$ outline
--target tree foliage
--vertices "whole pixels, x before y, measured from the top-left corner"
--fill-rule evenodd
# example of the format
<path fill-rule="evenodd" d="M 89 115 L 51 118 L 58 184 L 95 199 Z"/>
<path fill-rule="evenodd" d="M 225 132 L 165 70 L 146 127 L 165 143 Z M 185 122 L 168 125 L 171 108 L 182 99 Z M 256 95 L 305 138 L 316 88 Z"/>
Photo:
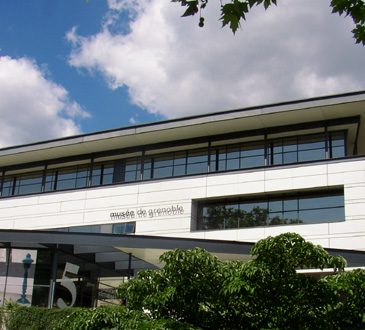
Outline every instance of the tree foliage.
<path fill-rule="evenodd" d="M 270 237 L 256 243 L 251 252 L 253 258 L 250 262 L 232 261 L 223 262 L 206 251 L 199 248 L 188 250 L 177 249 L 163 254 L 160 259 L 166 265 L 160 270 L 147 270 L 139 272 L 138 276 L 118 288 L 119 298 L 127 298 L 129 312 L 144 312 L 152 321 L 171 320 L 175 321 L 174 325 L 185 325 L 193 329 L 326 329 L 365 328 L 365 272 L 361 270 L 350 272 L 342 272 L 347 262 L 340 256 L 332 257 L 322 248 L 306 241 L 297 234 L 287 233 L 274 237 Z M 318 280 L 311 276 L 296 272 L 301 268 L 332 268 L 337 274 Z"/>
<path fill-rule="evenodd" d="M 265 9 L 272 5 L 277 5 L 277 0 L 232 0 L 229 2 L 221 2 L 221 13 L 220 20 L 222 20 L 222 27 L 228 25 L 234 34 L 240 26 L 242 20 L 246 20 L 246 15 L 254 6 L 263 5 Z M 361 43 L 365 46 L 365 4 L 364 0 L 331 0 L 330 6 L 332 7 L 332 13 L 338 13 L 339 15 L 350 16 L 355 24 L 355 28 L 352 31 L 354 37 L 357 43 Z M 208 0 L 172 0 L 172 2 L 179 2 L 181 6 L 186 7 L 186 9 L 182 16 L 191 16 L 200 13 L 208 5 Z M 199 26 L 204 27 L 204 19 L 200 14 Z"/>

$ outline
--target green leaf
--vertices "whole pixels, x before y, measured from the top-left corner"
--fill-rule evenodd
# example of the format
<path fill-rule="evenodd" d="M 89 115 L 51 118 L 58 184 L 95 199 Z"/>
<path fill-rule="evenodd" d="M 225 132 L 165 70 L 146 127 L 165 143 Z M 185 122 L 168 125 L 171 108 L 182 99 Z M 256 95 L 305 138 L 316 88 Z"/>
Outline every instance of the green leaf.
<path fill-rule="evenodd" d="M 235 0 L 233 3 L 229 3 L 225 4 L 221 7 L 221 15 L 222 25 L 223 27 L 228 24 L 230 24 L 230 27 L 234 34 L 235 33 L 240 25 L 240 21 L 241 19 L 245 20 L 245 15 L 248 11 L 248 9 L 249 3 L 245 1 L 243 2 Z"/>
<path fill-rule="evenodd" d="M 355 29 L 352 30 L 353 34 L 357 44 L 358 44 L 362 43 L 365 47 L 365 25 L 362 25 L 358 24 Z"/>
<path fill-rule="evenodd" d="M 182 16 L 182 17 L 191 16 L 195 15 L 199 10 L 198 5 L 198 1 L 190 1 L 186 3 L 188 7 Z"/>

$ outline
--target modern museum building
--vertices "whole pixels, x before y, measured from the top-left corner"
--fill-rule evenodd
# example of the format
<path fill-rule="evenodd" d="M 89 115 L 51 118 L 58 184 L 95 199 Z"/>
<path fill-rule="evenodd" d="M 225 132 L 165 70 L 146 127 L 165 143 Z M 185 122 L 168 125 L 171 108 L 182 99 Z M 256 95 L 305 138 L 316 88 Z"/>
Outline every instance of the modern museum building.
<path fill-rule="evenodd" d="M 340 254 L 347 259 L 349 267 L 365 267 L 365 91 L 219 112 L 128 127 L 0 149 L 0 305 L 12 300 L 22 304 L 66 308 L 72 306 L 95 306 L 106 303 L 115 303 L 115 287 L 132 277 L 141 269 L 161 267 L 159 257 L 164 251 L 180 248 L 202 247 L 223 260 L 249 260 L 251 247 L 257 240 L 287 232 L 296 232 L 315 244 L 319 244 L 331 254 Z"/>

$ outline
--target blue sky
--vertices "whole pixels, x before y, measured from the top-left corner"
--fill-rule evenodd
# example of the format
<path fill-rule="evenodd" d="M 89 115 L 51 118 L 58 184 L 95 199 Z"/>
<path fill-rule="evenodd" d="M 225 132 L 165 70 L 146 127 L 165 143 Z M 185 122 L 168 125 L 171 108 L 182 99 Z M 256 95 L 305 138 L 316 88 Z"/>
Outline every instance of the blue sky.
<path fill-rule="evenodd" d="M 102 0 L 93 0 L 89 2 L 85 0 L 62 0 L 57 1 L 39 0 L 26 1 L 25 0 L 2 1 L 0 13 L 0 56 L 9 56 L 14 59 L 25 57 L 34 61 L 40 66 L 46 66 L 48 78 L 54 82 L 61 85 L 68 91 L 70 99 L 75 100 L 92 116 L 77 123 L 82 126 L 82 132 L 89 132 L 130 125 L 129 118 L 141 116 L 141 122 L 155 121 L 163 117 L 152 115 L 129 102 L 126 87 L 115 90 L 111 90 L 101 76 L 97 73 L 92 75 L 79 71 L 68 64 L 68 59 L 71 49 L 71 45 L 66 39 L 66 33 L 76 25 L 80 34 L 91 35 L 99 32 L 103 18 L 108 9 L 107 2 Z"/>
<path fill-rule="evenodd" d="M 41 0 L 1 0 L 0 5 L 0 111 L 2 122 L 0 133 L 0 147 L 4 147 L 66 136 L 203 113 L 365 89 L 365 48 L 355 44 L 350 31 L 353 27 L 351 19 L 331 15 L 330 2 L 314 0 L 284 0 L 266 12 L 261 8 L 254 8 L 234 37 L 228 28 L 222 29 L 219 20 L 219 3 L 210 2 L 204 14 L 206 25 L 202 29 L 198 27 L 198 18 L 180 18 L 183 8 L 166 0 Z"/>

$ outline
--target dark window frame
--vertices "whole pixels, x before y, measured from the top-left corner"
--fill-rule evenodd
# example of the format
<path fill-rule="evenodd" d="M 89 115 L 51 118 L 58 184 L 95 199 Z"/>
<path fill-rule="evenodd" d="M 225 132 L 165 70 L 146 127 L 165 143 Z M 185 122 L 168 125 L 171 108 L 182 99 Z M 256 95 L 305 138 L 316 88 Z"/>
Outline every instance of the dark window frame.
<path fill-rule="evenodd" d="M 220 199 L 212 201 L 198 201 L 197 216 L 197 224 L 195 230 L 215 230 L 234 229 L 251 228 L 264 226 L 281 225 L 301 224 L 345 221 L 344 188 L 335 188 L 312 191 L 300 191 L 282 194 L 268 194 L 252 197 L 243 196 L 231 199 Z M 333 205 L 307 208 L 301 206 L 301 201 L 305 201 L 311 199 L 321 202 L 321 198 L 327 198 L 327 202 L 332 201 Z M 313 221 L 304 221 L 300 218 L 302 213 L 310 213 L 315 214 L 322 210 L 324 216 L 324 220 L 318 218 Z M 329 211 L 335 211 L 337 219 L 331 219 L 327 221 Z M 237 223 L 237 227 L 233 228 L 230 225 L 228 229 L 226 223 Z M 288 218 L 284 215 L 296 213 L 296 218 Z M 277 208 L 273 210 L 274 203 L 277 203 Z M 237 211 L 231 212 L 232 208 Z M 285 204 L 291 204 L 286 207 Z"/>
<path fill-rule="evenodd" d="M 294 135 L 282 138 L 271 139 L 270 135 L 278 132 L 291 132 L 291 130 L 275 128 L 265 130 L 265 135 L 261 129 L 256 131 L 257 136 L 262 136 L 264 140 L 236 143 L 229 143 L 217 146 L 212 145 L 213 141 L 218 141 L 221 136 L 210 137 L 206 147 L 193 148 L 152 155 L 145 155 L 145 150 L 153 150 L 152 146 L 141 148 L 141 156 L 119 158 L 113 161 L 97 162 L 95 154 L 89 155 L 89 162 L 78 165 L 57 167 L 53 165 L 51 170 L 47 167 L 54 162 L 49 161 L 43 162 L 43 180 L 39 190 L 30 193 L 36 193 L 84 188 L 86 187 L 154 179 L 158 179 L 215 172 L 220 172 L 220 162 L 224 165 L 222 171 L 238 170 L 275 165 L 272 160 L 273 154 L 269 149 L 273 145 L 270 141 L 296 139 L 297 158 L 294 163 L 298 162 L 298 152 L 299 147 L 298 140 L 320 135 L 324 139 L 325 157 L 347 157 L 347 130 L 327 131 L 330 126 L 328 122 L 323 127 L 324 132 L 320 133 L 299 135 Z M 155 158 L 170 155 L 171 165 L 167 168 L 171 168 L 171 175 L 162 175 L 156 176 Z M 12 190 L 4 194 L 6 182 L 9 177 L 3 167 L 2 172 L 0 197 L 17 196 L 16 190 L 18 175 L 10 175 L 14 180 Z M 239 161 L 237 166 L 227 169 L 227 165 L 230 160 L 229 155 L 229 148 L 238 148 L 238 154 L 233 160 Z M 61 171 L 76 168 L 74 180 L 70 178 L 66 180 L 60 180 Z M 189 162 L 189 154 L 199 152 L 204 159 L 193 163 Z M 251 150 L 261 150 L 257 155 L 249 156 L 244 156 L 244 150 L 252 146 L 259 147 Z M 86 173 L 82 179 L 84 183 L 80 185 L 76 182 L 80 179 L 78 172 L 78 167 L 86 167 Z M 92 173 L 97 170 L 98 166 L 102 168 L 98 183 L 94 185 L 94 179 L 99 176 Z M 225 150 L 223 160 L 219 160 L 219 150 Z M 331 137 L 342 136 L 336 141 L 344 141 L 337 145 Z M 356 118 L 344 118 L 344 122 L 353 122 Z M 292 128 L 297 127 L 303 129 L 309 125 L 293 125 Z M 245 160 L 254 160 L 253 164 L 246 166 Z M 67 184 L 69 180 L 70 186 L 59 187 L 61 183 Z M 248 132 L 240 132 L 240 136 L 246 136 Z M 135 168 L 131 168 L 129 162 L 134 162 Z M 181 141 L 174 142 L 178 145 L 184 146 Z M 237 133 L 223 135 L 227 138 Z M 344 150 L 338 156 L 337 149 Z M 25 176 L 33 171 L 21 173 Z M 319 157 L 314 160 L 328 159 Z M 332 123 L 339 124 L 338 119 Z M 288 164 L 292 162 L 281 162 L 283 164 Z M 108 173 L 104 172 L 107 165 Z M 320 123 L 314 123 L 315 128 Z M 191 171 L 190 167 L 197 167 Z M 189 145 L 189 140 L 185 145 Z M 185 157 L 180 156 L 185 153 Z"/>

